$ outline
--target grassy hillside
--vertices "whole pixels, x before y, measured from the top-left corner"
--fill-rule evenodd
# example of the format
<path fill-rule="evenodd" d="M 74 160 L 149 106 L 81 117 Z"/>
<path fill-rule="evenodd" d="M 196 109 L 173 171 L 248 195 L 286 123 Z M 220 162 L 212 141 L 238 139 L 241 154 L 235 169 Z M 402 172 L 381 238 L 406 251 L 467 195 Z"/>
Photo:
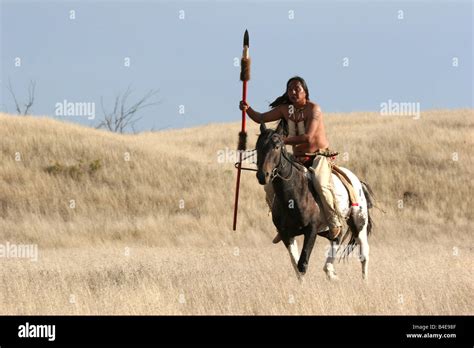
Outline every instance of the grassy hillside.
<path fill-rule="evenodd" d="M 145 314 L 393 314 L 473 314 L 472 223 L 474 117 L 472 110 L 440 110 L 422 113 L 420 120 L 397 116 L 381 116 L 375 113 L 327 114 L 325 122 L 332 148 L 341 152 L 339 164 L 349 168 L 373 186 L 380 210 L 373 210 L 376 227 L 371 243 L 370 282 L 366 285 L 360 280 L 360 267 L 356 258 L 336 266 L 341 279 L 336 283 L 329 283 L 321 270 L 327 245 L 325 240 L 317 239 L 305 285 L 300 285 L 294 278 L 288 256 L 282 245 L 271 245 L 274 230 L 264 199 L 264 192 L 252 172 L 243 172 L 241 191 L 238 231 L 231 231 L 235 175 L 232 162 L 221 163 L 218 151 L 235 149 L 239 124 L 216 124 L 188 129 L 128 135 L 119 135 L 40 117 L 23 117 L 0 114 L 0 243 L 35 244 L 39 248 L 38 262 L 12 258 L 0 258 L 0 313 L 5 314 L 114 314 L 118 313 Z M 258 125 L 250 124 L 248 148 L 253 148 L 258 134 Z"/>

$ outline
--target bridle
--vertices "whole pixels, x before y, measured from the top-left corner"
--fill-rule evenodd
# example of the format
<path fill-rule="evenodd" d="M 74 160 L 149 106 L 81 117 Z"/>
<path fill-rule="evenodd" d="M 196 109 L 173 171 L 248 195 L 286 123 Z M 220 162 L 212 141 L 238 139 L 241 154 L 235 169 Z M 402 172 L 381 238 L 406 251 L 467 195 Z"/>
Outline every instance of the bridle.
<path fill-rule="evenodd" d="M 279 140 L 281 141 L 280 147 L 281 146 L 280 154 L 279 158 L 279 162 L 277 166 L 275 166 L 270 175 L 270 179 L 272 182 L 277 178 L 281 178 L 282 180 L 289 181 L 291 178 L 293 174 L 293 168 L 294 166 L 297 170 L 301 170 L 294 162 L 291 158 L 288 157 L 283 141 Z M 282 160 L 282 157 L 285 158 L 290 165 L 290 173 L 285 178 L 282 174 L 281 176 L 281 171 L 286 168 L 286 166 Z"/>

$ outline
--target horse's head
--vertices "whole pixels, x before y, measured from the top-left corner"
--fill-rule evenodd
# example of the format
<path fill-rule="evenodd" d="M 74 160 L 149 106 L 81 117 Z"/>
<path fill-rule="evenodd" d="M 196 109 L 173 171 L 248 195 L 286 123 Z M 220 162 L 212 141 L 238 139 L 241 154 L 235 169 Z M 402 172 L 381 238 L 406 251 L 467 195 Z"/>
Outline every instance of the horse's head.
<path fill-rule="evenodd" d="M 281 159 L 281 151 L 284 151 L 285 147 L 282 135 L 271 129 L 266 128 L 265 124 L 263 122 L 260 127 L 261 132 L 258 138 L 256 146 L 257 154 L 257 177 L 258 181 L 262 186 L 268 183 L 275 168 L 279 166 Z"/>

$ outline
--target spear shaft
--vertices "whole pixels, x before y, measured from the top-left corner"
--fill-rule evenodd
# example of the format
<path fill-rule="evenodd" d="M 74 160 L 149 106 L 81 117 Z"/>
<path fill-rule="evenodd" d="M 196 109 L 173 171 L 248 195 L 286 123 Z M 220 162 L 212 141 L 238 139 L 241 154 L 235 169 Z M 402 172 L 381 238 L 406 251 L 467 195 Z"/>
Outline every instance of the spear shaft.
<path fill-rule="evenodd" d="M 239 134 L 238 150 L 239 156 L 239 160 L 237 168 L 237 175 L 235 197 L 234 207 L 233 226 L 233 230 L 236 231 L 237 220 L 237 216 L 239 197 L 240 185 L 241 169 L 243 152 L 246 150 L 246 142 L 247 138 L 246 127 L 246 111 L 242 109 L 242 115 L 241 130 Z M 250 68 L 249 45 L 249 35 L 247 29 L 244 34 L 243 49 L 243 54 L 241 60 L 241 69 L 240 78 L 243 83 L 242 88 L 242 100 L 246 103 L 247 93 L 247 82 L 250 78 Z"/>

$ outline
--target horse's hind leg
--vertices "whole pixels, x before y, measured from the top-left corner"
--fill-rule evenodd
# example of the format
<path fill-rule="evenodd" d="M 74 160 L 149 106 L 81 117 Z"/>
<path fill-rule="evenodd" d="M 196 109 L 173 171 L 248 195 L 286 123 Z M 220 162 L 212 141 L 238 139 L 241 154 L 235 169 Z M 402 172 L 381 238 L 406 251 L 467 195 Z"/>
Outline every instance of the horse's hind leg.
<path fill-rule="evenodd" d="M 337 238 L 336 240 L 331 242 L 330 250 L 328 251 L 326 260 L 323 269 L 326 274 L 327 278 L 330 280 L 336 280 L 338 279 L 334 266 L 334 262 L 336 258 L 336 254 L 339 247 L 339 242 Z"/>
<path fill-rule="evenodd" d="M 362 267 L 362 276 L 364 280 L 368 280 L 368 274 L 369 252 L 369 248 L 367 232 L 367 226 L 365 226 L 359 234 L 357 241 L 360 247 L 360 259 Z"/>

